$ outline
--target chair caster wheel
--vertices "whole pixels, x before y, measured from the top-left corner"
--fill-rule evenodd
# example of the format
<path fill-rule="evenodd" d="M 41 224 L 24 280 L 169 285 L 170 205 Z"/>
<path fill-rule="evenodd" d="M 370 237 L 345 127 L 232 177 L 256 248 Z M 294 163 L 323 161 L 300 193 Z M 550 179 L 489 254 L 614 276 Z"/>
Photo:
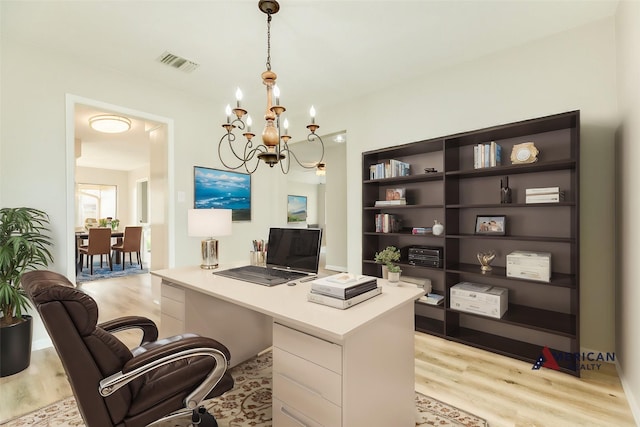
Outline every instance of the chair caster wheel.
<path fill-rule="evenodd" d="M 204 407 L 200 407 L 193 410 L 192 417 L 192 421 L 191 425 L 194 427 L 196 426 L 201 427 L 218 427 L 218 424 L 214 416 L 209 413 Z"/>

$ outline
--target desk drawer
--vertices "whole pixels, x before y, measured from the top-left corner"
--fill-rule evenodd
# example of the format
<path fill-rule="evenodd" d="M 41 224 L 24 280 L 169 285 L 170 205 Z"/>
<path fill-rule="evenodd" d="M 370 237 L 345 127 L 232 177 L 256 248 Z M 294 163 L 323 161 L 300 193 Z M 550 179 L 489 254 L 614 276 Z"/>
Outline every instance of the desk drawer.
<path fill-rule="evenodd" d="M 184 315 L 185 307 L 184 302 L 176 301 L 172 299 L 168 298 L 163 294 L 161 301 L 161 311 L 163 315 L 167 315 L 179 320 L 184 321 Z"/>
<path fill-rule="evenodd" d="M 286 387 L 289 382 L 294 383 L 314 394 L 335 404 L 342 407 L 342 378 L 339 374 L 287 352 L 277 347 L 273 347 L 273 370 L 274 394 L 278 394 L 281 386 Z M 283 382 L 282 379 L 288 380 Z"/>
<path fill-rule="evenodd" d="M 312 420 L 322 426 L 333 427 L 342 425 L 342 408 L 323 398 L 316 393 L 279 374 L 274 372 L 273 377 L 273 401 L 279 400 L 285 407 L 289 408 L 292 413 L 301 415 L 306 419 Z M 280 411 L 273 407 L 274 413 Z M 302 424 L 300 425 L 316 425 L 316 424 Z M 275 425 L 280 426 L 276 421 Z"/>
<path fill-rule="evenodd" d="M 185 290 L 180 288 L 175 287 L 163 282 L 161 288 L 161 294 L 163 298 L 165 297 L 171 299 L 175 301 L 183 302 L 184 304 L 185 298 Z"/>
<path fill-rule="evenodd" d="M 273 324 L 273 345 L 301 358 L 305 359 L 339 374 L 342 374 L 342 346 L 314 337 L 313 336 L 276 323 Z"/>
<path fill-rule="evenodd" d="M 293 408 L 292 408 L 276 398 L 273 398 L 273 406 L 272 408 L 273 412 L 272 417 L 274 426 L 283 427 L 325 427 L 310 419 Z M 340 423 L 336 425 L 330 427 L 340 427 Z"/>

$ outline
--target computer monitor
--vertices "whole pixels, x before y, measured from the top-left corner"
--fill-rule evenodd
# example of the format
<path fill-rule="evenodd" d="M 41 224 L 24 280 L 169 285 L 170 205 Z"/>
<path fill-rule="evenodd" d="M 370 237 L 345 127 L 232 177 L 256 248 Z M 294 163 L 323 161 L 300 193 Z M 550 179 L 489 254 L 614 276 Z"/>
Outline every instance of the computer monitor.
<path fill-rule="evenodd" d="M 322 231 L 320 228 L 313 229 L 309 228 L 270 228 L 268 242 L 267 258 L 266 261 L 268 267 L 293 270 L 303 272 L 314 273 L 318 272 Z"/>

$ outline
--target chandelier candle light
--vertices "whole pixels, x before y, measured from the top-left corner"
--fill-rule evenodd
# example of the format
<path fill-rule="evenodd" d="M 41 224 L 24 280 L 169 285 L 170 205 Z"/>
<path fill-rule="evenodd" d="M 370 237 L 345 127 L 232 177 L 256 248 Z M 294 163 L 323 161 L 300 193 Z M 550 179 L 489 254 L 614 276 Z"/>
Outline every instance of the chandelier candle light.
<path fill-rule="evenodd" d="M 224 166 L 230 169 L 236 169 L 244 167 L 248 173 L 253 173 L 259 165 L 260 159 L 272 167 L 279 163 L 283 174 L 289 172 L 291 156 L 302 168 L 314 169 L 321 163 L 324 157 L 324 145 L 322 139 L 315 132 L 319 127 L 315 122 L 316 112 L 314 106 L 310 108 L 311 123 L 306 126 L 309 131 L 307 141 L 311 143 L 318 141 L 322 152 L 319 160 L 308 164 L 301 163 L 288 144 L 292 136 L 288 134 L 288 120 L 284 117 L 282 130 L 280 124 L 281 116 L 287 109 L 280 104 L 280 91 L 276 83 L 277 76 L 271 69 L 270 45 L 271 25 L 272 15 L 278 13 L 280 6 L 276 0 L 260 0 L 258 4 L 259 9 L 267 15 L 267 51 L 266 70 L 261 75 L 263 83 L 267 90 L 267 104 L 264 118 L 265 124 L 262 134 L 262 144 L 255 144 L 252 140 L 255 135 L 251 130 L 252 121 L 247 111 L 241 107 L 242 91 L 238 88 L 236 92 L 236 107 L 232 109 L 228 104 L 226 108 L 226 122 L 221 126 L 227 131 L 220 140 L 218 147 L 218 155 Z M 227 145 L 234 157 L 236 165 L 230 165 L 223 159 L 222 152 L 223 145 Z M 234 143 L 237 137 L 234 133 L 235 129 L 243 131 L 242 135 L 247 139 L 241 151 L 239 145 Z"/>

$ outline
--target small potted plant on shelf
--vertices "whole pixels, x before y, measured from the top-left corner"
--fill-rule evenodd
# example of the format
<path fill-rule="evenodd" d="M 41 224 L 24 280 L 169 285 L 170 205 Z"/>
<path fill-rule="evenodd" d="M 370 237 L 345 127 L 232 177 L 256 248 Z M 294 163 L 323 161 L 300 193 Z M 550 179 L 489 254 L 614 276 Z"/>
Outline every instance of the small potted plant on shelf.
<path fill-rule="evenodd" d="M 374 257 L 374 261 L 377 263 L 382 264 L 382 274 L 383 278 L 388 279 L 388 265 L 400 260 L 400 250 L 393 246 L 387 246 L 383 251 L 377 252 Z"/>
<path fill-rule="evenodd" d="M 401 271 L 401 267 L 393 263 L 390 262 L 386 264 L 386 265 L 388 272 L 388 280 L 390 284 L 397 284 L 398 281 L 399 283 Z"/>
<path fill-rule="evenodd" d="M 20 206 L 19 208 L 0 208 L 0 361 L 0 377 L 12 375 L 27 368 L 30 362 L 32 329 L 32 318 L 24 313 L 30 305 L 27 297 L 19 281 L 24 272 L 48 265 L 54 259 L 49 249 L 53 242 L 49 234 L 49 217 L 44 211 Z"/>

